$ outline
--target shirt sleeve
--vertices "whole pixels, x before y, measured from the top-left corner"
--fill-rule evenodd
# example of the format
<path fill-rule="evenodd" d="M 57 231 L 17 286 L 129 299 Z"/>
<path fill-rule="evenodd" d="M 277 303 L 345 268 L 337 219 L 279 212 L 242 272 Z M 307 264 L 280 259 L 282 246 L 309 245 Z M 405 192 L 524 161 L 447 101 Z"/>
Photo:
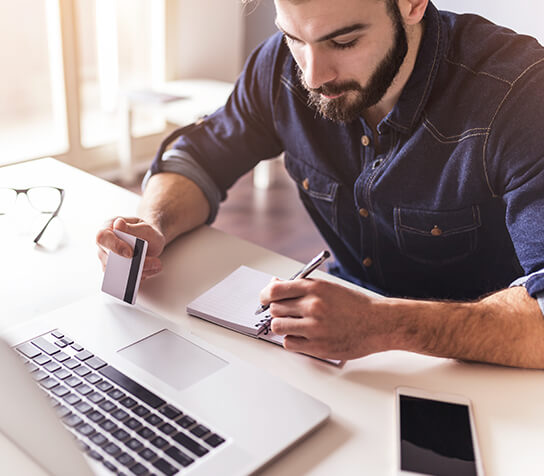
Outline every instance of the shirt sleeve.
<path fill-rule="evenodd" d="M 539 300 L 539 304 L 544 311 L 542 300 L 544 293 L 544 135 L 539 132 L 539 124 L 544 124 L 544 104 L 539 85 L 544 84 L 544 58 L 537 60 L 513 81 L 509 90 L 500 105 L 490 129 L 490 135 L 484 151 L 484 163 L 490 188 L 495 197 L 504 201 L 506 224 L 520 264 L 525 274 L 511 285 L 524 285 L 531 296 Z"/>

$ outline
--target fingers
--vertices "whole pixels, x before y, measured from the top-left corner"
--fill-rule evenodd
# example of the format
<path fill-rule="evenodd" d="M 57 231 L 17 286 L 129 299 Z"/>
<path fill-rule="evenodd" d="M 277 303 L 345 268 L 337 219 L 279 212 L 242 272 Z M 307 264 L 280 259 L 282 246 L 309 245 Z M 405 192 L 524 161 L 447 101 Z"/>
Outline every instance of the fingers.
<path fill-rule="evenodd" d="M 117 237 L 111 228 L 105 228 L 98 231 L 96 238 L 96 242 L 98 246 L 102 251 L 109 250 L 119 255 L 127 258 L 131 258 L 133 254 L 132 248 L 129 244 L 122 240 Z"/>
<path fill-rule="evenodd" d="M 269 284 L 260 292 L 260 300 L 262 304 L 266 305 L 280 301 L 298 298 L 308 294 L 313 281 L 309 279 L 300 279 L 284 281 L 280 280 L 277 278 L 273 278 Z"/>

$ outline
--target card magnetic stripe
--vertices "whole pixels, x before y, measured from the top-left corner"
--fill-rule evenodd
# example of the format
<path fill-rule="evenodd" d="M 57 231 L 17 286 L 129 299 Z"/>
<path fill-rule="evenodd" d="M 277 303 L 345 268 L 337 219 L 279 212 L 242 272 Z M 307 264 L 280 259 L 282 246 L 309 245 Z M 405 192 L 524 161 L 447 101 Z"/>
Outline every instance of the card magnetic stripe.
<path fill-rule="evenodd" d="M 144 246 L 144 241 L 136 237 L 136 242 L 134 246 L 133 258 L 132 259 L 128 278 L 124 296 L 123 300 L 128 303 L 132 303 L 135 291 L 140 265 L 142 258 L 142 253 Z"/>

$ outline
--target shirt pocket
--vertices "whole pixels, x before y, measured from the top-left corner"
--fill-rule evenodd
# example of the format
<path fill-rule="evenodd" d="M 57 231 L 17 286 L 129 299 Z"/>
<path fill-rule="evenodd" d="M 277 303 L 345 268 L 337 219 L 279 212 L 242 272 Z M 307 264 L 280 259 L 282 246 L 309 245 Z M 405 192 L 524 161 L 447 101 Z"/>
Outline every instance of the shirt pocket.
<path fill-rule="evenodd" d="M 304 162 L 297 159 L 286 151 L 284 158 L 285 167 L 293 180 L 297 183 L 301 200 L 312 217 L 316 214 L 326 221 L 335 232 L 338 232 L 338 214 L 337 195 L 339 183 L 327 175 L 321 172 L 312 166 Z"/>
<path fill-rule="evenodd" d="M 463 209 L 442 211 L 402 208 L 398 207 L 394 208 L 394 224 L 397 243 L 401 253 L 415 261 L 426 264 L 442 265 L 457 262 L 467 257 L 476 250 L 478 237 L 477 230 L 481 225 L 480 212 L 478 205 L 474 205 Z"/>

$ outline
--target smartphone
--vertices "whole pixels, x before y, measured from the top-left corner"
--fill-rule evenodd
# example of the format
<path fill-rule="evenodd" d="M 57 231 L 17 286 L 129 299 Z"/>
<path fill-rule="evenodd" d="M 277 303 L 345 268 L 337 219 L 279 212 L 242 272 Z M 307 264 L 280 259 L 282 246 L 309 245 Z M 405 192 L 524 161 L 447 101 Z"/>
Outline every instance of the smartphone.
<path fill-rule="evenodd" d="M 477 443 L 476 433 L 471 403 L 468 398 L 458 395 L 432 392 L 408 387 L 398 387 L 396 391 L 397 411 L 398 475 L 417 474 L 447 476 L 483 476 L 484 472 L 479 449 Z"/>

